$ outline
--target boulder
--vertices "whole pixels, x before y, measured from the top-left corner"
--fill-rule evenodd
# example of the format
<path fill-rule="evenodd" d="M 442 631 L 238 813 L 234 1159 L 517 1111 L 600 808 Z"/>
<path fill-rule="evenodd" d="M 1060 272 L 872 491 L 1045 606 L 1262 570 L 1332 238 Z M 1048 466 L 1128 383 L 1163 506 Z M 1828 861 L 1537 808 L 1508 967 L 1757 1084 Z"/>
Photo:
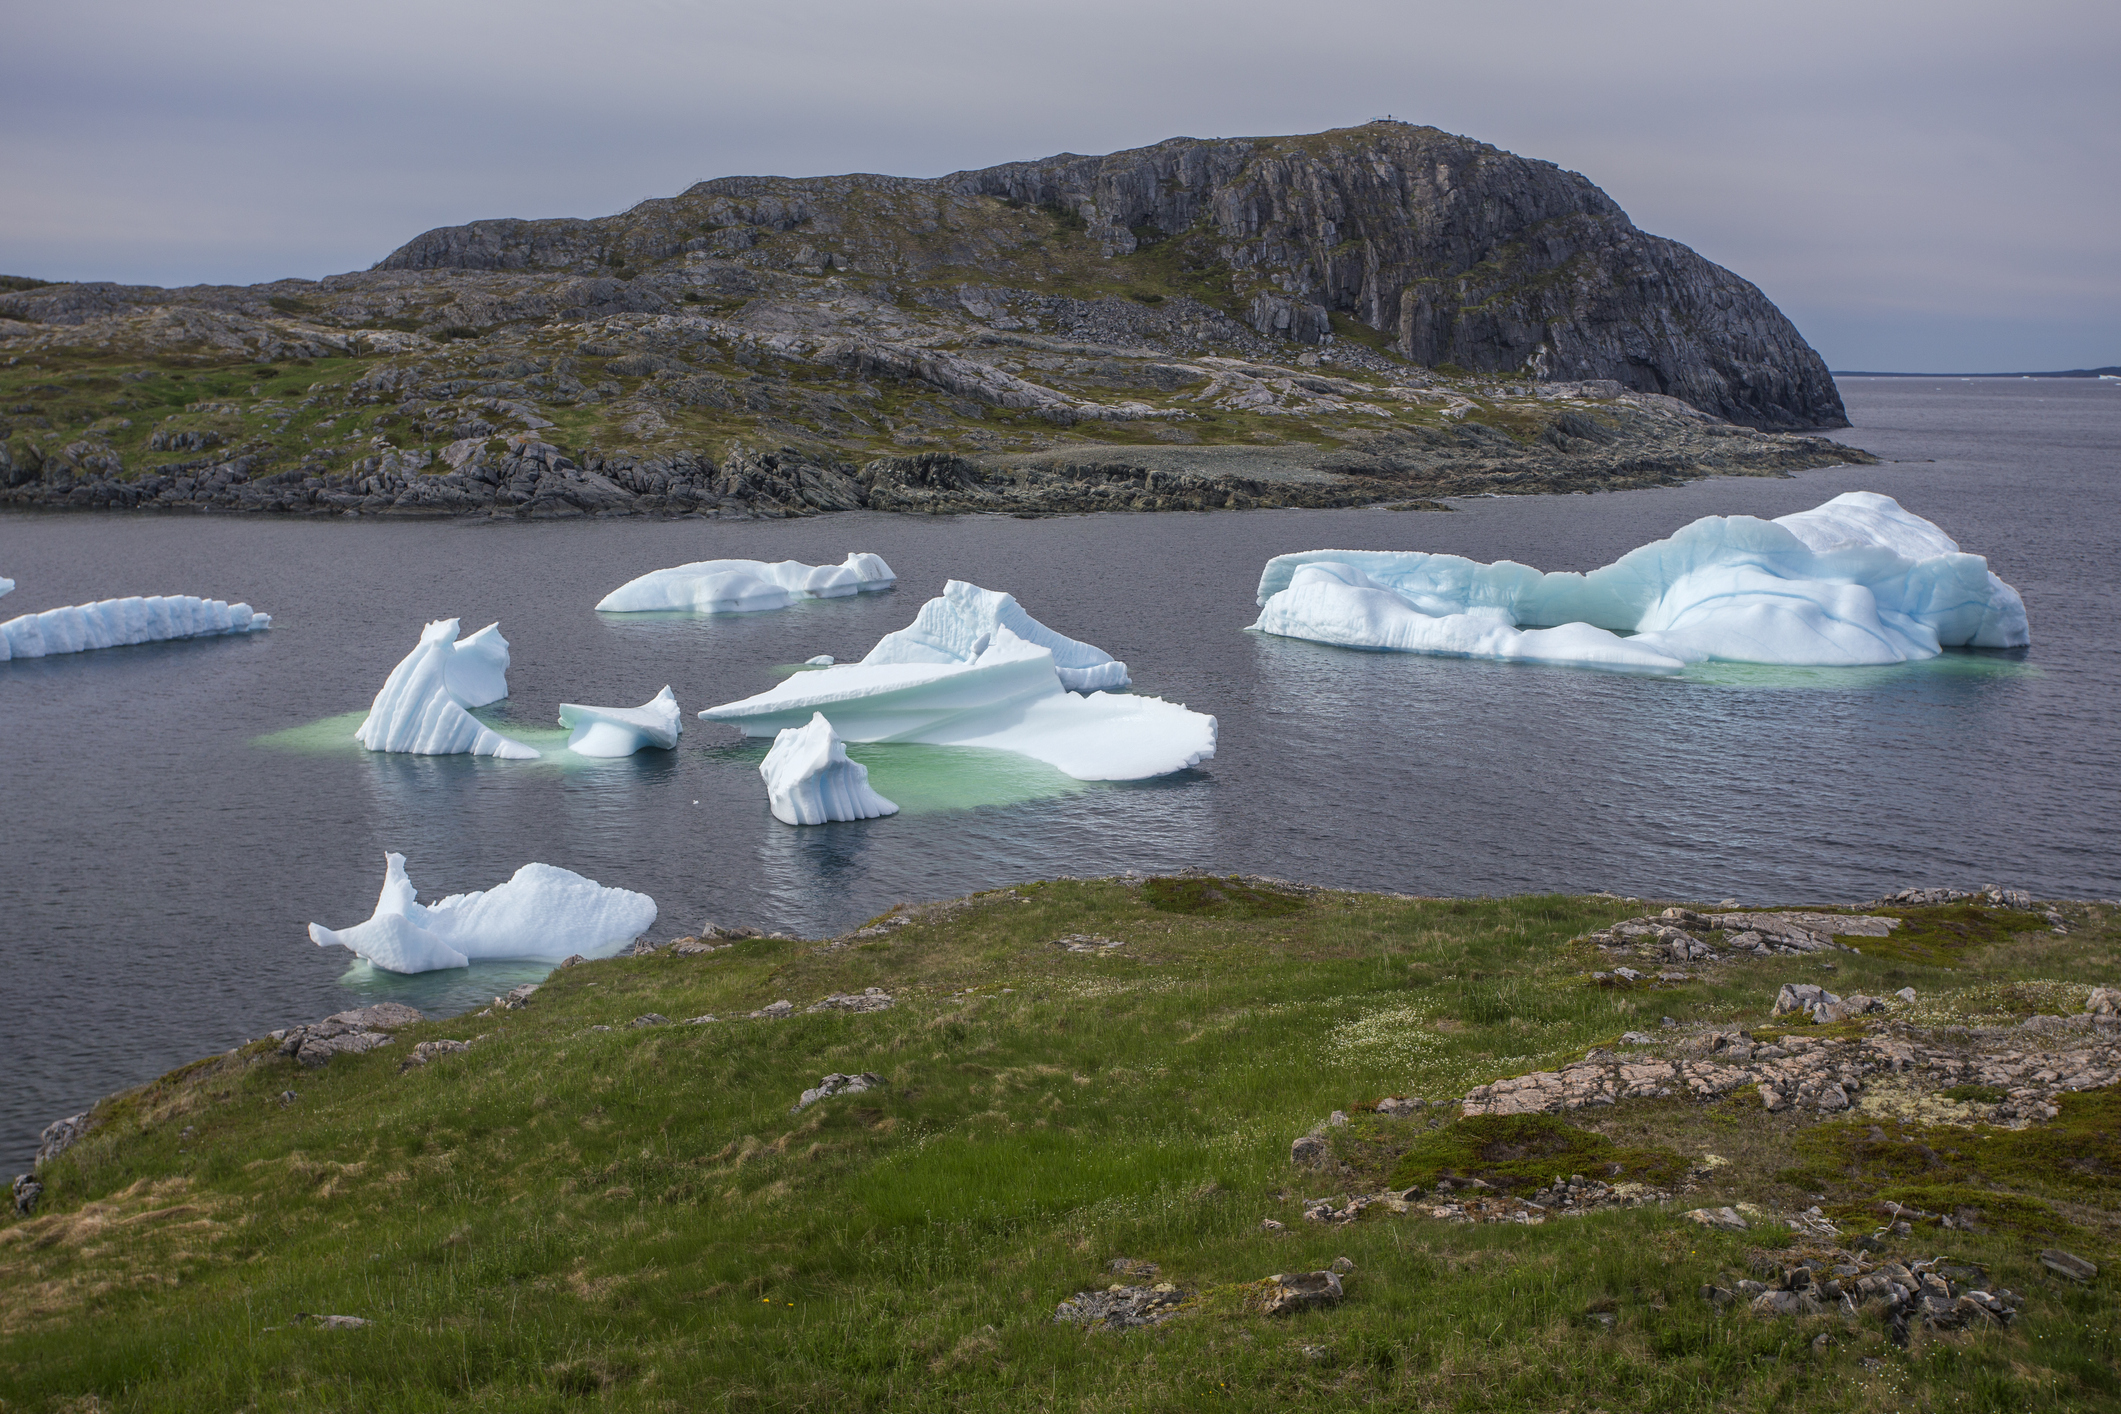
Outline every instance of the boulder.
<path fill-rule="evenodd" d="M 1714 1209 L 1695 1209 L 1681 1215 L 1702 1226 L 1729 1231 L 1745 1231 L 1750 1225 L 1733 1207 L 1726 1206 Z"/>
<path fill-rule="evenodd" d="M 2038 1256 L 2042 1266 L 2072 1281 L 2087 1283 L 2097 1276 L 2099 1269 L 2095 1263 L 2061 1249 L 2045 1249 Z"/>
<path fill-rule="evenodd" d="M 84 1112 L 51 1123 L 41 1132 L 39 1145 L 33 1161 L 33 1168 L 41 1168 L 46 1162 L 57 1157 L 84 1136 L 90 1128 L 90 1113 Z"/>
<path fill-rule="evenodd" d="M 1322 1308 L 1339 1303 L 1344 1295 L 1340 1275 L 1330 1269 L 1305 1273 L 1272 1276 L 1266 1279 L 1260 1305 L 1262 1313 L 1270 1316 L 1301 1310 Z"/>
<path fill-rule="evenodd" d="M 31 1174 L 22 1174 L 15 1177 L 12 1184 L 13 1207 L 17 1215 L 32 1215 L 45 1186 Z"/>
<path fill-rule="evenodd" d="M 823 1077 L 819 1085 L 805 1090 L 790 1112 L 796 1113 L 821 1100 L 843 1094 L 855 1094 L 887 1087 L 887 1082 L 881 1077 L 869 1071 L 853 1075 L 832 1073 Z"/>

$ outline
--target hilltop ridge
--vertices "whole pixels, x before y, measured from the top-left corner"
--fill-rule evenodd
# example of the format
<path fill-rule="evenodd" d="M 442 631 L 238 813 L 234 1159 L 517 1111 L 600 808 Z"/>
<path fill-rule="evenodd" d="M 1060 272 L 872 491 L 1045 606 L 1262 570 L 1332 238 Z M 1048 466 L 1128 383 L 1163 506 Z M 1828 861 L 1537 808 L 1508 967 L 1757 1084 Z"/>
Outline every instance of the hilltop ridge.
<path fill-rule="evenodd" d="M 1312 136 L 1171 141 L 1102 157 L 1068 154 L 928 179 L 876 176 L 716 178 L 609 218 L 481 221 L 424 232 L 365 272 L 244 287 L 155 288 L 0 280 L 0 503 L 426 513 L 801 513 L 827 509 L 1028 510 L 1347 504 L 1488 491 L 1603 489 L 1869 459 L 1798 430 L 1847 426 L 1826 366 L 1758 289 L 1679 244 L 1643 233 L 1586 177 L 1434 129 L 1380 122 Z"/>

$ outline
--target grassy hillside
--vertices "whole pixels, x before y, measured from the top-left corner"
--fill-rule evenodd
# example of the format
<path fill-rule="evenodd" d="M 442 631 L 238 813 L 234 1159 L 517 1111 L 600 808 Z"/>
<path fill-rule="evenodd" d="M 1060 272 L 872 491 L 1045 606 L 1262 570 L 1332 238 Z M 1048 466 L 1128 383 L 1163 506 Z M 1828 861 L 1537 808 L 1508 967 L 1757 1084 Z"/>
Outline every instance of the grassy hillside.
<path fill-rule="evenodd" d="M 104 1102 L 92 1134 L 46 1168 L 38 1213 L 0 1223 L 0 1410 L 1118 1409 L 1344 1407 L 1483 1409 L 2093 1409 L 2121 1400 L 2113 1272 L 2081 1287 L 2044 1272 L 2036 1251 L 2057 1244 L 2105 1265 L 2121 1256 L 2120 1106 L 2112 1089 L 2065 1097 L 2054 1121 L 2020 1130 L 1935 1126 L 1886 1153 L 1875 1115 L 1766 1114 L 1755 1096 L 1629 1103 L 1532 1123 L 1514 1142 L 1440 1104 L 1399 1119 L 1373 1111 L 1387 1095 L 1449 1101 L 1475 1085 L 1571 1060 L 1633 1028 L 1767 1025 L 1781 982 L 1829 980 L 1814 957 L 1729 961 L 1682 985 L 1620 990 L 1592 985 L 1596 949 L 1573 938 L 1644 908 L 1608 897 L 1424 900 L 1201 879 L 1044 882 L 910 910 L 838 941 L 750 940 L 700 956 L 660 953 L 560 970 L 524 1007 L 405 1028 L 393 1044 L 307 1071 L 265 1041 Z M 1775 1216 L 1820 1202 L 1863 1234 L 1879 1191 L 1917 1181 L 1957 1193 L 1967 1223 L 1885 1239 L 1890 1253 L 1973 1262 L 2027 1299 L 2008 1330 L 1916 1334 L 1904 1350 L 1862 1315 L 1770 1319 L 1701 1301 L 1699 1287 L 1770 1269 L 1793 1236 Z M 1902 1023 L 1932 1028 L 2081 1006 L 2089 984 L 2114 979 L 2118 930 L 2108 910 L 2069 908 L 2067 936 L 2006 921 L 1977 931 L 1909 909 L 1910 936 L 1950 931 L 1955 945 L 1833 954 L 1837 991 L 1918 991 Z M 1466 1225 L 1375 1207 L 1344 1227 L 1303 1221 L 1303 1200 L 1460 1173 L 1508 1182 L 1546 1161 L 1682 1189 L 1675 1201 L 1527 1224 Z M 1057 1302 L 1120 1281 L 1119 1261 L 1153 1264 L 1186 1298 L 1167 1322 L 1117 1333 L 1054 1323 Z M 1258 1281 L 1349 1260 L 1342 1305 L 1295 1315 L 1260 1315 Z M 1703 1230 L 1680 1210 L 1742 1201 L 1768 1215 L 1746 1233 Z M 790 1109 L 826 1073 L 864 1071 L 888 1086 Z M 873 986 L 896 997 L 887 1011 L 804 1013 L 817 1000 Z M 1289 1145 L 1338 1110 L 1324 1169 L 1295 1167 Z M 418 1040 L 478 1037 L 471 1050 L 404 1067 Z M 360 1329 L 322 1329 L 301 1314 L 364 1317 Z M 1124 944 L 1082 953 L 1055 941 L 1086 935 Z M 793 1017 L 748 1017 L 785 998 Z"/>

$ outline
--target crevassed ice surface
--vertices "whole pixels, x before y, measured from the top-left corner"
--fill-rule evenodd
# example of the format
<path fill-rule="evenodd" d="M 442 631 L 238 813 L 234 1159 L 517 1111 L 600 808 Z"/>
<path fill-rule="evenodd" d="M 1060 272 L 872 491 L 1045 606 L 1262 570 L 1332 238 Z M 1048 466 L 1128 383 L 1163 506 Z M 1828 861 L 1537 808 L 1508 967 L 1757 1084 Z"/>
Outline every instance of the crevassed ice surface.
<path fill-rule="evenodd" d="M 673 749 L 682 731 L 681 715 L 671 687 L 667 685 L 652 699 L 638 708 L 608 708 L 561 703 L 558 713 L 558 725 L 573 729 L 566 746 L 578 755 L 598 757 L 623 757 L 648 747 Z"/>
<path fill-rule="evenodd" d="M 653 924 L 659 909 L 648 895 L 603 886 L 570 871 L 541 863 L 524 864 L 508 881 L 494 889 L 449 896 L 432 905 L 419 905 L 401 853 L 386 853 L 386 876 L 374 914 L 365 922 L 337 931 L 311 922 L 308 935 L 319 947 L 344 946 L 379 968 L 398 973 L 413 973 L 468 966 L 472 960 L 516 960 L 557 963 L 572 955 L 594 958 L 614 955 Z"/>
<path fill-rule="evenodd" d="M 657 570 L 630 581 L 605 596 L 595 607 L 603 612 L 637 612 L 690 609 L 705 612 L 753 612 L 785 608 L 798 597 L 830 598 L 890 588 L 896 581 L 895 573 L 879 555 L 854 551 L 839 565 L 811 565 L 792 560 L 774 563 L 741 559 L 718 559 Z"/>
<path fill-rule="evenodd" d="M 971 662 L 850 663 L 797 674 L 763 694 L 703 711 L 699 716 L 736 726 L 748 736 L 763 736 L 806 724 L 818 711 L 826 714 L 843 741 L 904 742 L 985 747 L 1028 755 L 1080 780 L 1141 780 L 1195 766 L 1215 755 L 1216 718 L 1155 698 L 1097 692 L 1085 696 L 1063 689 L 1050 650 L 1017 637 L 1007 626 L 998 626 L 984 649 Z"/>
<path fill-rule="evenodd" d="M 884 636 L 862 661 L 866 663 L 969 663 L 976 659 L 1000 628 L 1051 652 L 1061 684 L 1072 691 L 1087 692 L 1125 687 L 1130 683 L 1127 666 L 1097 647 L 1061 635 L 1030 616 L 1010 594 L 985 589 L 963 581 L 950 580 L 941 595 L 925 602 L 909 627 Z"/>
<path fill-rule="evenodd" d="M 490 704 L 507 696 L 508 645 L 495 623 L 458 642 L 460 619 L 433 621 L 424 628 L 418 647 L 395 666 L 354 736 L 370 750 L 430 755 L 469 754 L 514 759 L 536 759 L 540 752 L 491 730 L 469 714 L 468 708 Z"/>
<path fill-rule="evenodd" d="M 18 616 L 0 624 L 0 662 L 15 658 L 34 658 L 157 641 L 263 631 L 271 626 L 271 616 L 253 611 L 249 605 L 181 595 L 116 598 Z M 0 580 L 7 590 L 14 588 L 12 580 Z"/>
<path fill-rule="evenodd" d="M 897 814 L 899 807 L 869 786 L 867 767 L 848 758 L 843 741 L 823 713 L 814 713 L 807 725 L 782 729 L 759 769 L 767 785 L 771 814 L 790 825 L 814 825 L 828 822 L 862 820 Z"/>
<path fill-rule="evenodd" d="M 1484 564 L 1453 555 L 1376 551 L 1318 551 L 1274 557 L 1265 567 L 1257 593 L 1259 631 L 1354 647 L 1668 671 L 1707 660 L 1798 666 L 1875 666 L 1933 657 L 1945 647 L 2009 648 L 2030 643 L 2026 612 L 2019 594 L 1933 524 L 1878 493 L 1849 491 L 1815 508 L 1768 521 L 1748 516 L 1706 517 L 1587 574 L 1547 573 L 1507 560 Z"/>

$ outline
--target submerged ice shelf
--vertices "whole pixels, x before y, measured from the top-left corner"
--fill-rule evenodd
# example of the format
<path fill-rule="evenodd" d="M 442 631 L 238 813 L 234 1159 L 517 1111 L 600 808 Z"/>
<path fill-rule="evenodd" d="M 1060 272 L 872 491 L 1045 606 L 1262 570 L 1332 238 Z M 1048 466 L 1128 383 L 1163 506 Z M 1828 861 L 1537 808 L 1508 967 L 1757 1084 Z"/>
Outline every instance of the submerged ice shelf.
<path fill-rule="evenodd" d="M 270 628 L 271 616 L 254 612 L 248 604 L 178 595 L 117 598 L 22 615 L 0 624 L 0 661 L 34 658 L 151 642 L 254 632 Z M 14 588 L 12 580 L 0 580 L 0 595 Z"/>
<path fill-rule="evenodd" d="M 467 709 L 487 705 L 507 696 L 508 645 L 495 623 L 459 641 L 460 619 L 429 622 L 416 649 L 395 666 L 355 736 L 369 750 L 431 755 L 467 754 L 533 760 L 541 754 L 533 748 L 496 733 L 471 716 Z"/>
<path fill-rule="evenodd" d="M 737 559 L 712 560 L 653 571 L 618 587 L 597 604 L 598 611 L 624 613 L 664 610 L 690 610 L 713 613 L 770 611 L 786 607 L 800 597 L 826 598 L 887 589 L 895 584 L 895 574 L 879 555 L 854 551 L 839 565 L 812 566 L 791 560 L 774 563 Z"/>
<path fill-rule="evenodd" d="M 1452 554 L 1330 550 L 1278 556 L 1267 563 L 1258 588 L 1258 631 L 1349 647 L 1669 671 L 1706 660 L 1792 666 L 1856 666 L 1898 663 L 1934 657 L 1945 647 L 2017 648 L 2030 642 L 2025 608 L 2017 592 L 1939 529 L 1881 494 L 1850 491 L 1810 510 L 1767 521 L 1748 516 L 1706 517 L 1588 574 L 1540 571 L 1507 560 L 1484 565 Z"/>
<path fill-rule="evenodd" d="M 653 925 L 658 911 L 655 901 L 644 894 L 603 886 L 570 871 L 541 863 L 525 864 L 505 883 L 493 889 L 449 896 L 432 905 L 419 905 L 401 853 L 387 853 L 385 879 L 373 916 L 365 922 L 337 931 L 311 922 L 308 934 L 319 947 L 344 946 L 379 968 L 398 973 L 415 973 L 467 966 L 473 960 L 514 960 L 557 963 L 575 954 L 592 959 L 613 955 Z"/>
<path fill-rule="evenodd" d="M 767 785 L 770 810 L 776 818 L 790 825 L 814 825 L 828 822 L 864 820 L 896 814 L 900 808 L 870 787 L 867 767 L 848 758 L 843 742 L 823 713 L 814 713 L 807 725 L 782 729 L 759 770 Z"/>
<path fill-rule="evenodd" d="M 666 685 L 653 699 L 637 708 L 606 708 L 562 703 L 559 709 L 558 725 L 573 729 L 566 746 L 577 755 L 596 757 L 624 757 L 648 747 L 674 749 L 682 730 L 680 712 L 671 688 Z"/>
<path fill-rule="evenodd" d="M 907 628 L 885 635 L 861 661 L 865 664 L 968 664 L 977 659 L 999 629 L 1005 628 L 1019 639 L 1050 651 L 1061 686 L 1081 693 L 1129 686 L 1128 666 L 1097 647 L 1061 635 L 1030 616 L 1011 595 L 960 581 L 947 581 L 943 594 L 927 601 Z"/>

